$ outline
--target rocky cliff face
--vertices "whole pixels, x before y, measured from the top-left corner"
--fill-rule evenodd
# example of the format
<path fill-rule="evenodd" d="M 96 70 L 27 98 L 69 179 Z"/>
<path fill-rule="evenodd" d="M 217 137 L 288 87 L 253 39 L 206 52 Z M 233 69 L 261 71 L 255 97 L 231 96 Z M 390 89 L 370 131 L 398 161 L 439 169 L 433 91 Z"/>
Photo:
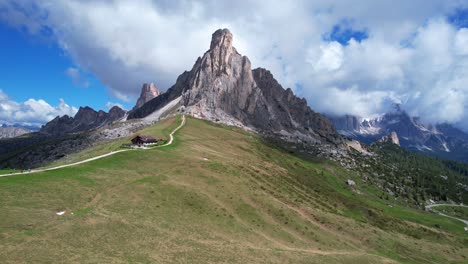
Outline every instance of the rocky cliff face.
<path fill-rule="evenodd" d="M 398 137 L 397 133 L 393 131 L 393 132 L 390 133 L 390 135 L 386 135 L 380 138 L 380 139 L 377 141 L 382 143 L 389 142 L 395 144 L 399 146 L 400 146 L 399 138 Z"/>
<path fill-rule="evenodd" d="M 29 133 L 33 132 L 32 131 L 24 128 L 16 127 L 0 127 L 0 139 L 3 138 L 11 138 L 23 135 Z"/>
<path fill-rule="evenodd" d="M 345 116 L 335 117 L 329 117 L 330 121 L 331 120 L 335 127 L 338 131 L 342 130 L 347 131 L 356 131 L 360 129 L 361 123 L 358 117 L 350 115 L 343 115 Z"/>
<path fill-rule="evenodd" d="M 126 111 L 117 106 L 113 106 L 109 111 L 106 118 L 105 122 L 108 123 L 116 121 L 122 118 L 126 113 Z"/>
<path fill-rule="evenodd" d="M 155 98 L 161 94 L 160 90 L 152 83 L 144 83 L 142 87 L 140 97 L 139 97 L 135 106 L 133 109 L 134 110 L 139 108 L 149 101 Z"/>
<path fill-rule="evenodd" d="M 58 136 L 73 133 L 85 132 L 102 126 L 113 122 L 123 117 L 126 112 L 120 108 L 116 106 L 110 109 L 109 114 L 101 110 L 97 111 L 89 107 L 81 107 L 75 116 L 76 117 L 70 117 L 66 115 L 61 117 L 58 116 L 54 119 L 41 128 L 40 132 L 43 133 Z"/>
<path fill-rule="evenodd" d="M 251 70 L 251 64 L 248 58 L 239 54 L 233 46 L 233 36 L 228 29 L 220 29 L 213 34 L 210 48 L 202 57 L 198 58 L 191 71 L 182 73 L 177 80 L 176 84 L 165 93 L 151 100 L 140 108 L 133 111 L 129 114 L 129 119 L 145 117 L 163 107 L 176 98 L 180 100 L 179 106 L 183 106 L 185 112 L 194 116 L 224 123 L 252 128 L 260 132 L 280 134 L 284 136 L 293 136 L 310 141 L 319 142 L 340 143 L 341 139 L 327 118 L 311 110 L 307 105 L 306 100 L 296 97 L 290 89 L 285 90 L 273 77 L 271 73 L 264 69 Z"/>

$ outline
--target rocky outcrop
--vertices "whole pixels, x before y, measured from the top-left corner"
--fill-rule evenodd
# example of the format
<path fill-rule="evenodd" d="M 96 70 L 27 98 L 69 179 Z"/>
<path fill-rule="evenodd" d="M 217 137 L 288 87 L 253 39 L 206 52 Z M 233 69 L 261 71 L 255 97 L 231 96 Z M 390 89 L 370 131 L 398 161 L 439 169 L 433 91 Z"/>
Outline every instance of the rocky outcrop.
<path fill-rule="evenodd" d="M 322 115 L 311 110 L 305 99 L 296 97 L 290 88 L 285 90 L 274 78 L 270 72 L 262 68 L 253 70 L 254 80 L 262 92 L 263 97 L 266 102 L 267 111 L 264 111 L 261 107 L 257 109 L 267 118 L 255 120 L 256 126 L 266 130 L 274 130 L 272 131 L 284 130 L 290 132 L 298 132 L 310 135 L 318 135 L 322 140 L 333 142 L 341 142 L 341 138 L 337 134 L 330 121 Z M 268 124 L 267 127 L 263 125 Z M 268 123 L 264 121 L 268 120 Z"/>
<path fill-rule="evenodd" d="M 120 108 L 116 106 L 110 109 L 109 114 L 101 110 L 97 111 L 89 107 L 81 107 L 74 118 L 67 115 L 60 117 L 58 116 L 54 119 L 41 128 L 40 132 L 46 134 L 59 136 L 72 133 L 77 133 L 84 132 L 101 127 L 104 125 L 111 123 L 120 119 L 124 116 L 126 112 Z"/>
<path fill-rule="evenodd" d="M 117 106 L 113 106 L 109 111 L 107 115 L 106 122 L 107 123 L 113 122 L 118 120 L 122 118 L 126 113 L 126 111 Z"/>
<path fill-rule="evenodd" d="M 398 137 L 397 133 L 393 131 L 393 132 L 390 133 L 390 135 L 386 135 L 380 138 L 378 141 L 380 143 L 391 142 L 389 143 L 395 144 L 399 146 L 400 146 L 399 138 Z"/>
<path fill-rule="evenodd" d="M 133 109 L 134 110 L 139 108 L 149 101 L 155 98 L 161 94 L 160 90 L 152 83 L 144 83 L 142 87 L 140 97 L 139 97 L 135 106 Z"/>
<path fill-rule="evenodd" d="M 182 73 L 177 80 L 176 84 L 165 93 L 153 99 L 138 109 L 131 112 L 128 118 L 143 118 L 163 107 L 173 100 L 180 97 L 179 106 L 183 106 L 186 113 L 197 117 L 251 128 L 260 132 L 282 134 L 280 135 L 299 137 L 304 140 L 319 142 L 340 143 L 342 139 L 337 133 L 328 119 L 310 109 L 305 99 L 296 97 L 290 89 L 285 89 L 275 80 L 270 72 L 261 68 L 252 70 L 248 57 L 240 55 L 233 46 L 233 36 L 228 29 L 220 29 L 213 34 L 210 48 L 202 57 L 198 58 L 191 71 Z"/>
<path fill-rule="evenodd" d="M 33 132 L 31 130 L 19 127 L 0 127 L 0 138 L 11 138 L 19 136 Z"/>

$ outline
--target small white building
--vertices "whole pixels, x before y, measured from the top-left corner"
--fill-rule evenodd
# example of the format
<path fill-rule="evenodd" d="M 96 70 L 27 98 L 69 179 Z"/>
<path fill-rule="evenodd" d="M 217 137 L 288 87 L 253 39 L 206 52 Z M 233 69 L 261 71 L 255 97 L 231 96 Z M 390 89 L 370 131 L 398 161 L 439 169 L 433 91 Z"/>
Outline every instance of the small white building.
<path fill-rule="evenodd" d="M 356 186 L 356 184 L 353 180 L 349 179 L 346 181 L 347 185 L 352 186 Z"/>

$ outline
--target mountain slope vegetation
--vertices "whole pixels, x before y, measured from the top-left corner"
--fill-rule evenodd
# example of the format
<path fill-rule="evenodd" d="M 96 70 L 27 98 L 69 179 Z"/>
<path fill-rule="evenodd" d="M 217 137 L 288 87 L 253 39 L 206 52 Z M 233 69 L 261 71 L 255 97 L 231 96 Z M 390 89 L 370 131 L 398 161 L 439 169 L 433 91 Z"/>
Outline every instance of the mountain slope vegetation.
<path fill-rule="evenodd" d="M 380 196 L 388 200 L 399 199 L 409 205 L 423 208 L 430 200 L 446 202 L 449 201 L 457 203 L 468 203 L 468 166 L 463 163 L 432 157 L 406 150 L 390 142 L 382 142 L 371 145 L 369 149 L 374 155 L 370 156 L 365 155 L 355 152 L 351 154 L 357 165 L 352 169 L 356 172 L 359 173 L 366 182 L 380 188 L 382 192 Z"/>
<path fill-rule="evenodd" d="M 160 149 L 124 152 L 88 163 L 55 171 L 11 177 L 0 177 L 0 257 L 3 263 L 44 263 L 48 262 L 177 263 L 362 263 L 466 263 L 468 256 L 468 241 L 461 222 L 406 207 L 396 201 L 389 206 L 389 201 L 379 197 L 381 191 L 362 181 L 360 176 L 343 168 L 334 162 L 297 156 L 265 142 L 258 135 L 238 129 L 188 117 L 186 125 L 176 133 L 175 144 Z M 163 133 L 167 128 L 176 126 L 178 118 L 171 118 L 152 127 L 153 133 Z M 352 179 L 357 183 L 355 187 L 346 186 L 346 179 Z M 65 211 L 63 215 L 55 214 Z"/>

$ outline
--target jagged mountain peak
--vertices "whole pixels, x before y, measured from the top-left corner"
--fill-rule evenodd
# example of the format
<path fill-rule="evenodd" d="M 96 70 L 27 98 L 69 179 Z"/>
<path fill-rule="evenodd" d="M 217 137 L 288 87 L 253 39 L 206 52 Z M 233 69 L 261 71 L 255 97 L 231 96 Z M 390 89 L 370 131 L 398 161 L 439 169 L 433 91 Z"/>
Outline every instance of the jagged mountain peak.
<path fill-rule="evenodd" d="M 145 104 L 147 102 L 153 99 L 161 94 L 161 91 L 157 88 L 155 84 L 151 82 L 152 83 L 144 83 L 142 86 L 140 95 L 134 108 L 132 109 L 136 109 L 139 108 Z"/>
<path fill-rule="evenodd" d="M 80 106 L 78 112 L 76 113 L 83 112 L 96 112 L 94 109 L 88 106 Z"/>
<path fill-rule="evenodd" d="M 268 133 L 274 133 L 286 137 L 292 137 L 315 142 L 329 142 L 338 143 L 342 140 L 326 117 L 312 111 L 309 107 L 305 99 L 296 97 L 291 89 L 284 89 L 267 69 L 259 68 L 252 71 L 250 60 L 237 52 L 233 45 L 234 37 L 228 29 L 220 29 L 213 33 L 210 48 L 203 56 L 197 59 L 191 70 L 179 76 L 176 83 L 165 93 L 153 99 L 138 109 L 131 112 L 128 117 L 129 119 L 146 117 L 151 115 L 153 119 L 159 115 L 162 110 L 172 105 L 176 107 L 183 106 L 184 112 L 193 116 Z"/>
<path fill-rule="evenodd" d="M 219 49 L 232 50 L 233 36 L 229 29 L 225 28 L 226 29 L 219 29 L 215 31 L 212 35 L 212 38 L 210 46 L 210 50 L 213 50 L 219 48 Z"/>
<path fill-rule="evenodd" d="M 381 138 L 387 136 L 393 131 L 398 134 L 400 145 L 404 148 L 444 158 L 468 162 L 468 134 L 448 124 L 431 124 L 423 123 L 419 117 L 412 117 L 403 108 L 399 107 L 377 118 L 369 120 L 364 120 L 355 116 L 350 116 L 332 117 L 330 118 L 338 131 L 342 134 L 369 144 L 376 141 Z"/>
<path fill-rule="evenodd" d="M 123 109 L 118 106 L 112 106 L 114 107 L 110 108 L 109 113 L 113 112 L 117 112 L 124 111 Z"/>
<path fill-rule="evenodd" d="M 40 129 L 40 132 L 47 134 L 54 135 L 63 135 L 71 133 L 76 133 L 83 132 L 100 127 L 106 124 L 111 123 L 118 120 L 124 116 L 126 112 L 118 106 L 115 106 L 110 109 L 108 113 L 102 110 L 96 111 L 92 108 L 88 106 L 80 107 L 78 111 L 73 118 L 67 115 L 62 116 L 58 116 L 49 122 Z"/>
<path fill-rule="evenodd" d="M 195 64 L 194 68 L 196 67 L 206 72 L 211 72 L 214 78 L 223 74 L 228 76 L 232 75 L 237 76 L 240 74 L 250 71 L 250 62 L 247 57 L 241 56 L 233 46 L 233 34 L 227 29 L 219 29 L 212 34 L 212 38 L 210 48 Z M 244 67 L 247 71 L 242 71 Z"/>

